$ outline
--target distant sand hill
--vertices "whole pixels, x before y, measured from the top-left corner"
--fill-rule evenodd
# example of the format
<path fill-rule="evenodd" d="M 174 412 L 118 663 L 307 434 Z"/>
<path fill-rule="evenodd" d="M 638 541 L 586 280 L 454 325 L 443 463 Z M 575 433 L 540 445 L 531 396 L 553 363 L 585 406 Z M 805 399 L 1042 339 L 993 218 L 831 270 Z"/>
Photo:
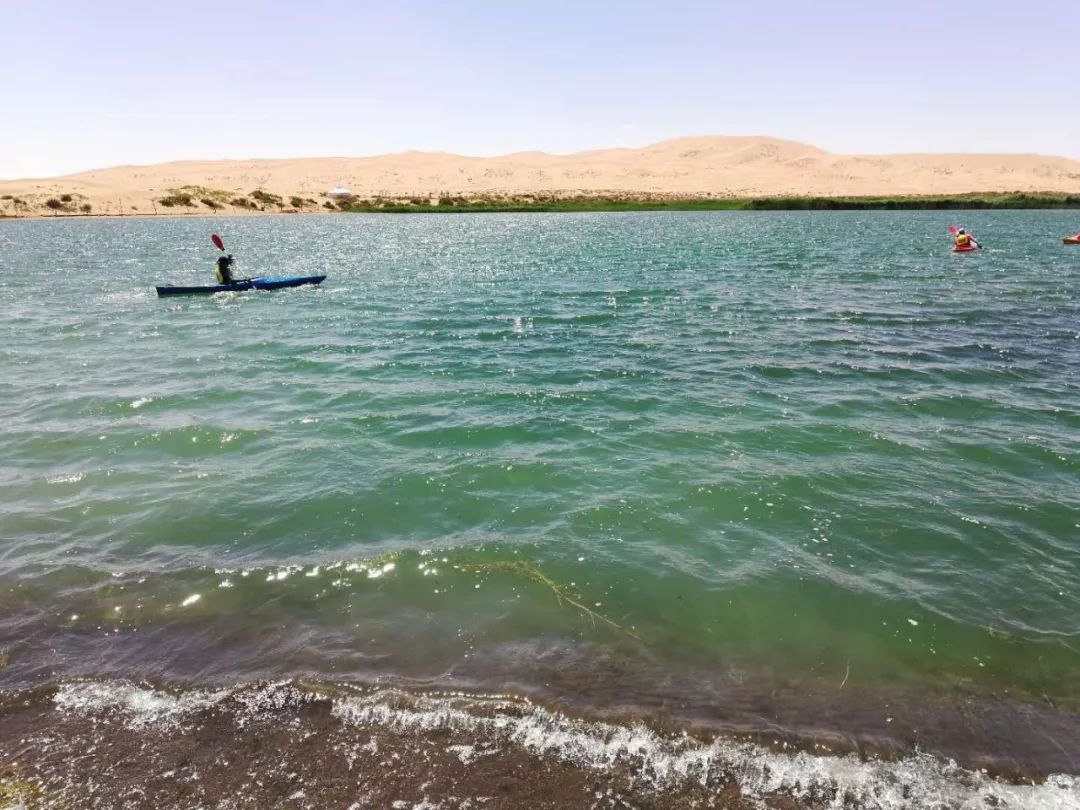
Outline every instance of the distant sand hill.
<path fill-rule="evenodd" d="M 209 208 L 234 213 L 260 208 L 277 211 L 283 208 L 320 209 L 328 204 L 327 191 L 342 186 L 359 197 L 414 198 L 540 195 L 571 196 L 706 197 L 918 195 L 1024 191 L 1033 192 L 1080 193 L 1080 161 L 1041 155 L 970 154 L 836 155 L 808 145 L 766 137 L 713 137 L 671 139 L 640 149 L 621 148 L 562 155 L 531 152 L 484 158 L 415 151 L 375 157 L 186 161 L 147 166 L 122 166 L 47 179 L 0 181 L 0 213 L 36 215 L 52 213 L 207 213 Z"/>

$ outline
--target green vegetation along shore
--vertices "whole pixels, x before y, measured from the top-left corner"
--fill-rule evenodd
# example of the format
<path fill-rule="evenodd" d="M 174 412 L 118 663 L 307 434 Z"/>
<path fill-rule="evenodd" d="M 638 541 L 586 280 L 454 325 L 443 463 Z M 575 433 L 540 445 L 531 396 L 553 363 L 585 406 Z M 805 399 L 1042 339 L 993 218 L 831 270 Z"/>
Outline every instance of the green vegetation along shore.
<path fill-rule="evenodd" d="M 441 198 L 436 201 L 341 200 L 338 205 L 339 210 L 358 213 L 555 212 L 755 210 L 903 210 L 1080 208 L 1080 194 L 1068 195 L 1023 193 L 994 193 L 947 196 L 850 197 L 805 197 L 801 196 L 742 198 L 688 198 L 605 196 L 583 197 L 513 197 Z"/>
<path fill-rule="evenodd" d="M 444 196 L 427 199 L 410 199 L 378 197 L 368 198 L 354 197 L 340 198 L 322 203 L 324 209 L 357 213 L 557 212 L 756 210 L 937 210 L 960 209 L 1051 209 L 1080 208 L 1080 195 L 1013 192 L 954 195 L 843 197 L 797 196 L 741 198 L 683 197 L 663 195 L 597 195 L 593 196 L 515 195 Z"/>
<path fill-rule="evenodd" d="M 822 196 L 783 196 L 747 198 L 614 193 L 585 196 L 564 194 L 505 194 L 398 196 L 327 196 L 276 195 L 260 188 L 246 194 L 204 187 L 188 186 L 172 189 L 152 201 L 150 212 L 132 205 L 96 210 L 81 195 L 73 193 L 31 201 L 6 195 L 0 198 L 0 218 L 84 216 L 162 215 L 169 216 L 246 213 L 431 213 L 672 211 L 893 210 L 1004 209 L 1080 209 L 1080 194 L 1066 194 L 1024 192 L 947 195 L 877 196 L 832 197 Z"/>

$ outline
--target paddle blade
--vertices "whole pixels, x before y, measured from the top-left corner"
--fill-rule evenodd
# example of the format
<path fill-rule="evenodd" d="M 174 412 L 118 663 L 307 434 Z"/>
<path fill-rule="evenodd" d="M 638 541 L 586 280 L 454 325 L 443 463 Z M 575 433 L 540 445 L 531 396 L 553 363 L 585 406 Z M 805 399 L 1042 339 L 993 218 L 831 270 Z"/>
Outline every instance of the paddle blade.
<path fill-rule="evenodd" d="M 213 233 L 211 237 L 213 243 L 219 250 L 224 251 L 224 246 L 222 240 L 219 235 Z"/>
<path fill-rule="evenodd" d="M 955 235 L 958 231 L 958 227 L 954 225 L 950 225 L 948 229 L 949 234 Z"/>

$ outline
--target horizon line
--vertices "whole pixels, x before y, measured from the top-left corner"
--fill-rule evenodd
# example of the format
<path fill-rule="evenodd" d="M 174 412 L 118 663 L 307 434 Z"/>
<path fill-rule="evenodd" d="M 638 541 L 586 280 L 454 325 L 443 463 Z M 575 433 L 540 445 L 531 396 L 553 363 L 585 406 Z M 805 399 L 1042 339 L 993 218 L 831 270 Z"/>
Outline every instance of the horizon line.
<path fill-rule="evenodd" d="M 760 140 L 784 143 L 817 150 L 826 155 L 837 157 L 893 157 L 916 156 L 956 157 L 979 156 L 1021 157 L 1041 157 L 1080 162 L 1080 158 L 1065 155 L 1036 152 L 969 151 L 965 152 L 942 151 L 874 152 L 840 153 L 807 142 L 763 134 L 700 134 L 677 136 L 654 141 L 638 146 L 617 145 L 582 149 L 569 152 L 546 151 L 541 149 L 523 149 L 492 154 L 472 154 L 431 149 L 408 148 L 397 151 L 353 155 L 337 154 L 321 154 L 265 157 L 185 157 L 145 163 L 120 163 L 109 165 L 100 165 L 59 174 L 15 177 L 0 177 L 0 182 L 7 183 L 59 180 L 98 172 L 197 163 L 288 162 L 315 160 L 367 160 L 410 155 L 426 155 L 479 160 L 496 160 L 525 155 L 541 155 L 549 157 L 570 157 L 598 152 L 641 151 L 680 141 L 712 139 L 719 140 Z"/>

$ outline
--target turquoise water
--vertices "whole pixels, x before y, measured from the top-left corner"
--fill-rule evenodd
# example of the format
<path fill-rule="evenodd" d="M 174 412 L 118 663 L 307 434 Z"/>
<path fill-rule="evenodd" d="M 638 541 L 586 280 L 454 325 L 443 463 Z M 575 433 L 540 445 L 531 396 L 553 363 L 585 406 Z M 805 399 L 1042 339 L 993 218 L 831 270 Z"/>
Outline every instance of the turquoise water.
<path fill-rule="evenodd" d="M 1073 212 L 723 213 L 372 216 L 13 222 L 0 225 L 0 638 L 10 657 L 0 687 L 83 675 L 211 684 L 290 675 L 518 690 L 579 709 L 642 709 L 730 727 L 824 732 L 1008 758 L 1034 769 L 1069 768 L 1080 741 L 1080 459 L 1080 249 L 1061 248 L 1059 235 L 1077 230 Z M 211 230 L 222 234 L 242 274 L 329 274 L 323 288 L 158 300 L 154 283 L 211 283 Z M 964 257 L 949 253 L 946 226 L 961 219 L 988 248 Z M 1053 733 L 1058 747 L 1035 745 L 1014 727 L 1017 711 Z"/>

